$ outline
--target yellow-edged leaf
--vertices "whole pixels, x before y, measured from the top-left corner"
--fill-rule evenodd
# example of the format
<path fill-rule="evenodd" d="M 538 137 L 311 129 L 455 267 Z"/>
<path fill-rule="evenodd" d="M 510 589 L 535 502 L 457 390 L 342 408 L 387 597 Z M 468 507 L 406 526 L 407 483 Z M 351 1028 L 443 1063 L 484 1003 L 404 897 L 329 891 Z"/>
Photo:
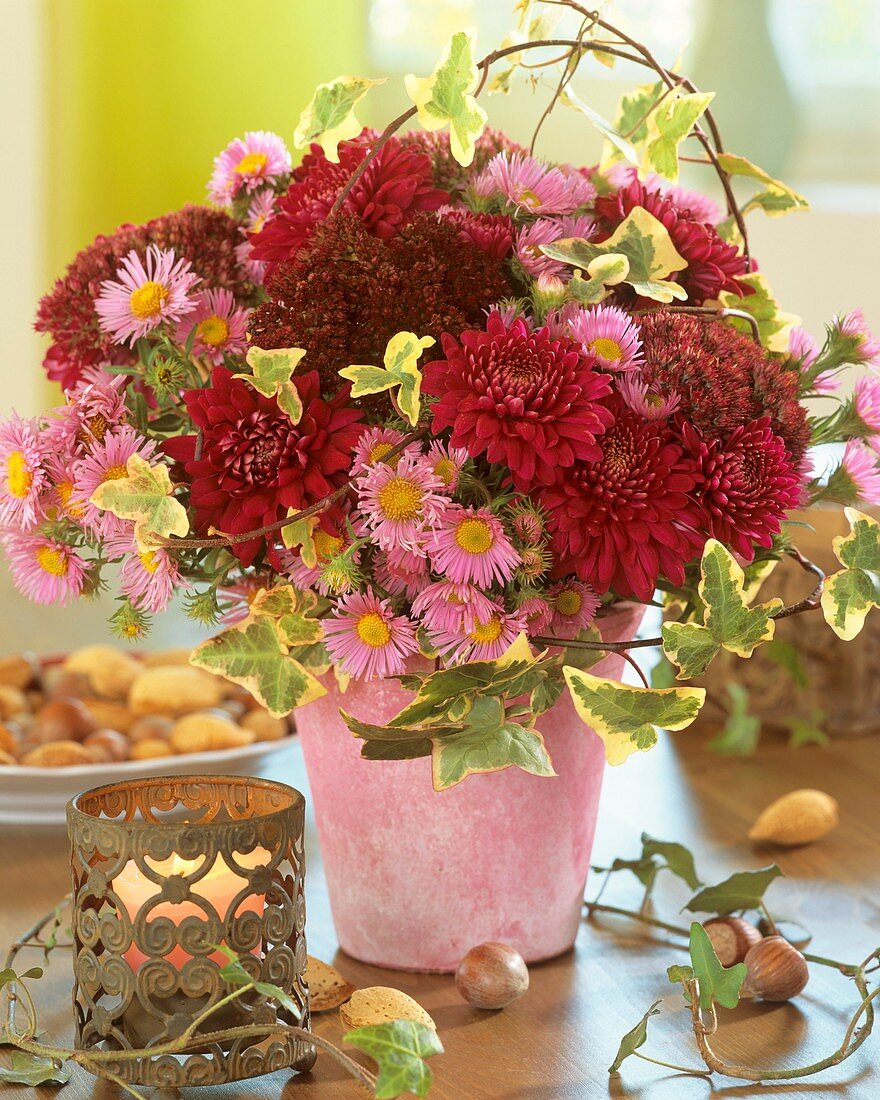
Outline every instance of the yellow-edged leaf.
<path fill-rule="evenodd" d="M 151 549 L 170 536 L 185 537 L 190 530 L 186 508 L 172 496 L 174 490 L 167 467 L 161 464 L 154 466 L 138 455 L 132 455 L 126 463 L 127 477 L 109 480 L 99 485 L 90 498 L 90 502 L 101 510 L 108 511 L 120 518 L 135 521 L 134 535 L 140 549 L 145 551 Z"/>
<path fill-rule="evenodd" d="M 292 380 L 292 376 L 306 353 L 305 349 L 299 348 L 277 349 L 263 349 L 251 345 L 246 356 L 246 361 L 252 369 L 252 374 L 241 373 L 233 376 L 246 382 L 264 396 L 276 398 L 279 407 L 290 419 L 296 425 L 302 417 L 303 409 L 298 390 Z"/>
<path fill-rule="evenodd" d="M 353 383 L 352 394 L 353 398 L 397 388 L 396 400 L 399 408 L 413 426 L 419 422 L 420 396 L 422 376 L 417 364 L 423 350 L 433 346 L 435 341 L 431 336 L 418 337 L 415 333 L 404 331 L 396 334 L 389 340 L 384 355 L 384 367 L 368 365 L 351 365 L 338 371 L 340 375 Z"/>
<path fill-rule="evenodd" d="M 329 82 L 318 85 L 312 99 L 301 114 L 294 136 L 294 142 L 299 148 L 315 141 L 320 144 L 328 160 L 338 163 L 338 143 L 356 137 L 363 129 L 354 112 L 356 105 L 372 87 L 385 83 L 385 79 L 370 79 L 348 76 L 340 76 Z"/>

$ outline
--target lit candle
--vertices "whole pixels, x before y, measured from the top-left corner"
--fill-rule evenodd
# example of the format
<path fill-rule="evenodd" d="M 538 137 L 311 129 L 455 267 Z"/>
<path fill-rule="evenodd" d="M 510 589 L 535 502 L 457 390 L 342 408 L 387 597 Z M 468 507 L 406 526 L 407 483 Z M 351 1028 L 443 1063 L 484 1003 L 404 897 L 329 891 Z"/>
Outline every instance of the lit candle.
<path fill-rule="evenodd" d="M 227 913 L 235 898 L 247 884 L 247 880 L 226 864 L 219 854 L 208 872 L 190 885 L 190 894 L 203 899 L 214 907 L 221 921 L 249 912 L 261 915 L 265 907 L 265 895 L 252 894 L 239 903 L 232 914 Z M 125 908 L 130 920 L 134 921 L 142 905 L 160 892 L 159 884 L 146 876 L 134 861 L 129 861 L 112 883 L 112 888 Z M 163 901 L 150 908 L 147 923 L 159 917 L 166 917 L 179 926 L 188 916 L 206 920 L 206 910 L 195 900 L 184 900 L 180 902 Z M 186 860 L 175 854 L 164 860 L 146 860 L 160 878 L 190 875 L 203 866 L 203 860 Z M 249 854 L 235 853 L 236 862 L 244 869 L 251 870 L 269 862 L 270 852 L 258 846 Z M 124 957 L 134 971 L 149 958 L 133 943 L 124 953 Z M 193 956 L 179 946 L 175 946 L 165 958 L 178 970 Z M 222 966 L 227 960 L 219 951 L 207 956 Z M 259 948 L 254 948 L 253 954 L 259 953 Z"/>

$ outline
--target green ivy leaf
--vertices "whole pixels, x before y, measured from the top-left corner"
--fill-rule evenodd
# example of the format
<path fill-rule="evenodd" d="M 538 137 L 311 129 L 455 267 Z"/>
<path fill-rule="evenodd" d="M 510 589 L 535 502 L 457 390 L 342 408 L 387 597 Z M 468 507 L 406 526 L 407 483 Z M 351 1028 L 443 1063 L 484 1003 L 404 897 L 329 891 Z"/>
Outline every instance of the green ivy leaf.
<path fill-rule="evenodd" d="M 320 522 L 320 515 L 312 515 L 292 522 L 281 529 L 281 535 L 284 546 L 289 549 L 300 548 L 300 559 L 307 568 L 312 569 L 316 567 L 318 559 L 314 538 L 314 532 Z M 300 510 L 293 508 L 288 510 L 288 515 L 297 515 Z"/>
<path fill-rule="evenodd" d="M 171 536 L 185 537 L 189 531 L 189 520 L 183 504 L 171 495 L 174 490 L 167 467 L 163 465 L 150 466 L 148 462 L 135 453 L 126 462 L 127 477 L 105 481 L 93 493 L 89 501 L 99 509 L 107 511 L 120 518 L 135 521 L 134 535 L 140 549 L 147 552 L 161 541 Z"/>
<path fill-rule="evenodd" d="M 647 137 L 647 120 L 654 106 L 667 89 L 663 82 L 642 85 L 621 96 L 614 118 L 613 131 L 635 149 L 643 145 Z M 604 172 L 615 163 L 624 158 L 625 154 L 616 142 L 611 141 L 609 136 L 603 147 L 600 163 L 600 170 Z"/>
<path fill-rule="evenodd" d="M 680 843 L 663 841 L 651 837 L 644 832 L 641 837 L 643 848 L 643 857 L 658 856 L 665 861 L 665 866 L 674 874 L 683 880 L 692 889 L 697 889 L 701 884 L 696 869 L 693 853 L 686 847 Z"/>
<path fill-rule="evenodd" d="M 251 345 L 246 356 L 246 361 L 252 369 L 252 374 L 243 373 L 233 375 L 234 378 L 241 379 L 267 398 L 275 397 L 279 408 L 286 414 L 293 424 L 298 424 L 303 414 L 303 408 L 299 393 L 291 378 L 306 353 L 306 349 L 298 348 L 276 349 L 265 350 Z"/>
<path fill-rule="evenodd" d="M 680 983 L 684 985 L 695 977 L 693 967 L 687 965 L 677 964 L 667 967 L 667 978 L 671 984 L 676 984 Z M 685 997 L 689 1002 L 689 994 L 685 988 Z"/>
<path fill-rule="evenodd" d="M 311 100 L 301 113 L 294 135 L 294 143 L 298 148 L 314 142 L 319 142 L 329 162 L 338 163 L 338 143 L 356 137 L 361 131 L 362 127 L 354 112 L 356 105 L 371 88 L 386 82 L 384 78 L 376 80 L 349 76 L 340 76 L 329 82 L 318 85 Z"/>
<path fill-rule="evenodd" d="M 825 717 L 824 712 L 818 709 L 813 712 L 809 718 L 793 716 L 785 721 L 789 729 L 789 747 L 794 748 L 801 748 L 811 744 L 820 745 L 827 745 L 830 739 L 822 727 Z"/>
<path fill-rule="evenodd" d="M 739 963 L 729 968 L 722 967 L 709 936 L 700 923 L 695 921 L 691 926 L 689 944 L 689 949 L 694 975 L 699 984 L 699 1000 L 701 1009 L 708 1010 L 714 1002 L 728 1009 L 734 1008 L 739 1002 L 741 989 L 746 976 L 746 967 L 744 963 Z"/>
<path fill-rule="evenodd" d="M 798 647 L 791 642 L 783 639 L 775 638 L 765 645 L 763 652 L 764 656 L 788 674 L 797 687 L 807 689 L 809 682 L 808 676 L 804 667 Z"/>
<path fill-rule="evenodd" d="M 737 872 L 719 884 L 703 888 L 683 908 L 693 912 L 708 912 L 723 916 L 739 910 L 759 909 L 768 886 L 783 873 L 776 864 L 754 871 Z"/>
<path fill-rule="evenodd" d="M 836 634 L 843 640 L 850 640 L 858 635 L 871 608 L 880 606 L 880 524 L 869 516 L 852 508 L 845 508 L 845 514 L 851 527 L 850 534 L 836 536 L 832 543 L 835 554 L 844 568 L 830 577 L 826 582 L 821 600 L 823 615 Z"/>
<path fill-rule="evenodd" d="M 348 1031 L 343 1041 L 365 1053 L 377 1063 L 379 1070 L 375 1091 L 376 1100 L 391 1100 L 405 1093 L 411 1093 L 419 1097 L 427 1095 L 433 1080 L 432 1072 L 423 1059 L 443 1053 L 443 1047 L 435 1030 L 420 1022 L 409 1020 L 397 1020 Z"/>
<path fill-rule="evenodd" d="M 616 1056 L 608 1070 L 609 1076 L 617 1073 L 625 1060 L 629 1057 L 646 1042 L 648 1023 L 651 1016 L 658 1015 L 660 1011 L 658 1007 L 662 1001 L 656 1000 L 651 1006 L 634 1028 L 629 1031 L 621 1040 Z"/>
<path fill-rule="evenodd" d="M 449 127 L 451 152 L 456 161 L 464 167 L 469 166 L 473 159 L 477 139 L 484 130 L 488 117 L 472 94 L 478 85 L 480 73 L 474 59 L 475 38 L 472 31 L 458 31 L 446 46 L 433 73 L 424 79 L 411 74 L 405 75 L 405 85 L 407 93 L 417 109 L 419 124 L 429 132 Z"/>
<path fill-rule="evenodd" d="M 624 159 L 634 166 L 638 164 L 638 155 L 631 141 L 622 136 L 614 125 L 580 99 L 569 86 L 560 93 L 559 100 L 562 104 L 583 114 L 620 156 L 614 159 Z"/>
<path fill-rule="evenodd" d="M 725 687 L 730 700 L 726 722 L 719 735 L 710 742 L 708 747 L 714 751 L 729 755 L 747 755 L 753 753 L 757 745 L 761 728 L 761 719 L 749 712 L 749 691 L 736 681 L 729 681 Z"/>
<path fill-rule="evenodd" d="M 705 699 L 705 690 L 700 688 L 645 689 L 594 676 L 566 665 L 563 672 L 575 706 L 582 720 L 594 729 L 605 743 L 606 759 L 611 766 L 623 763 L 634 751 L 647 751 L 657 742 L 656 727 L 676 731 L 687 727 L 694 721 Z"/>
<path fill-rule="evenodd" d="M 589 278 L 585 280 L 577 269 L 568 285 L 568 294 L 570 299 L 585 305 L 601 301 L 609 294 L 608 288 L 625 281 L 629 272 L 629 262 L 625 255 L 619 254 L 612 254 L 605 256 L 600 256 L 589 263 L 586 270 Z"/>
<path fill-rule="evenodd" d="M 705 546 L 701 562 L 701 578 L 698 591 L 704 606 L 703 623 L 665 623 L 661 628 L 664 654 L 680 668 L 677 679 L 689 679 L 702 673 L 721 648 L 743 657 L 749 657 L 757 646 L 773 637 L 775 630 L 773 614 L 783 606 L 783 601 L 777 598 L 755 607 L 749 607 L 744 592 L 745 575 L 728 550 L 716 539 L 709 539 Z"/>
<path fill-rule="evenodd" d="M 771 352 L 786 353 L 788 349 L 790 332 L 801 320 L 796 315 L 784 312 L 773 294 L 766 277 L 763 273 L 757 272 L 737 277 L 738 281 L 752 288 L 752 292 L 741 298 L 733 291 L 723 291 L 719 296 L 718 302 L 720 306 L 751 314 L 756 320 L 762 345 Z M 725 321 L 748 335 L 752 334 L 751 326 L 741 318 L 731 317 Z"/>
<path fill-rule="evenodd" d="M 646 125 L 646 142 L 642 166 L 648 171 L 652 171 L 673 182 L 677 182 L 679 177 L 678 147 L 687 138 L 713 98 L 715 94 L 695 92 L 668 96 L 650 113 Z"/>
<path fill-rule="evenodd" d="M 71 1076 L 73 1067 L 72 1063 L 66 1062 L 61 1064 L 49 1058 L 21 1050 L 12 1050 L 9 1067 L 0 1066 L 0 1081 L 10 1084 L 18 1084 L 29 1085 L 34 1088 L 45 1085 L 62 1086 L 68 1082 Z"/>
<path fill-rule="evenodd" d="M 353 383 L 351 396 L 355 398 L 397 388 L 396 403 L 413 427 L 418 423 L 420 403 L 421 373 L 417 365 L 423 350 L 434 346 L 435 340 L 429 336 L 419 338 L 415 333 L 404 331 L 396 334 L 387 342 L 383 368 L 367 365 L 351 365 L 338 371 L 340 375 Z"/>
<path fill-rule="evenodd" d="M 809 203 L 803 196 L 787 185 L 771 176 L 765 171 L 743 157 L 729 153 L 720 153 L 717 158 L 722 169 L 732 175 L 756 180 L 765 185 L 765 189 L 753 195 L 742 209 L 743 215 L 754 209 L 761 209 L 770 216 L 779 216 L 790 212 L 805 211 L 809 209 Z"/>

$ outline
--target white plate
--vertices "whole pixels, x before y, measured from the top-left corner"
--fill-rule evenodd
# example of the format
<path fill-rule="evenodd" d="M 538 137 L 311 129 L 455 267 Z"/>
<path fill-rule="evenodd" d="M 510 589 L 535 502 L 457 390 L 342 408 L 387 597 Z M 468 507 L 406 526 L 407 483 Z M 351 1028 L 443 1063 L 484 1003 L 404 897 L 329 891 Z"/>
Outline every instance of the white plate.
<path fill-rule="evenodd" d="M 61 825 L 65 823 L 67 802 L 80 792 L 103 784 L 152 776 L 205 773 L 269 777 L 277 768 L 283 753 L 291 750 L 292 736 L 278 741 L 264 742 L 223 750 L 139 761 L 71 766 L 64 768 L 43 768 L 19 766 L 0 766 L 0 824 Z"/>

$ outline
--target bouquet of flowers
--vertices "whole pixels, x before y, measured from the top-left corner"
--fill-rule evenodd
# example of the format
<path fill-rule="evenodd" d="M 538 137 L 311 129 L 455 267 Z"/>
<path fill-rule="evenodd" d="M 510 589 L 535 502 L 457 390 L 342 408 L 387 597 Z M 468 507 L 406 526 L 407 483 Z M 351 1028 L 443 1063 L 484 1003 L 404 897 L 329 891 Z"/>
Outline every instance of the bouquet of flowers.
<path fill-rule="evenodd" d="M 821 345 L 782 310 L 748 248 L 746 215 L 801 210 L 803 197 L 744 158 L 724 151 L 705 95 L 586 8 L 570 3 L 580 22 L 572 37 L 556 37 L 527 3 L 512 39 L 478 63 L 471 33 L 456 33 L 430 76 L 405 78 L 412 106 L 381 132 L 361 128 L 354 110 L 376 81 L 343 76 L 318 88 L 293 137 L 307 151 L 297 167 L 280 136 L 253 131 L 231 142 L 215 160 L 207 206 L 192 206 L 94 240 L 40 303 L 36 327 L 52 336 L 45 370 L 64 387 L 64 404 L 33 420 L 9 419 L 0 429 L 0 515 L 3 545 L 17 586 L 39 604 L 93 596 L 110 583 L 119 590 L 114 632 L 137 641 L 177 591 L 193 619 L 223 628 L 194 652 L 193 662 L 249 687 L 276 715 L 324 693 L 322 678 L 397 678 L 414 699 L 387 727 L 345 715 L 370 760 L 428 755 L 465 736 L 470 747 L 453 778 L 514 765 L 544 776 L 553 766 L 534 721 L 568 689 L 614 763 L 654 743 L 654 726 L 677 729 L 692 721 L 703 699 L 701 689 L 630 687 L 588 673 L 602 653 L 660 644 L 683 680 L 699 674 L 722 647 L 746 656 L 772 636 L 777 617 L 822 606 L 833 629 L 850 638 L 880 596 L 880 529 L 869 516 L 851 510 L 852 533 L 837 548 L 842 570 L 828 582 L 793 547 L 785 518 L 796 507 L 827 501 L 853 507 L 880 502 L 880 378 L 866 371 L 830 416 L 810 413 L 813 397 L 831 398 L 848 364 L 880 365 L 880 347 L 857 310 L 832 319 Z M 572 108 L 598 127 L 605 145 L 596 165 L 550 164 L 487 124 L 479 92 L 506 90 L 519 67 L 532 58 L 560 73 L 550 105 Z M 645 64 L 655 79 L 623 97 L 614 121 L 599 118 L 569 86 L 578 63 L 590 58 Z M 662 638 L 607 642 L 602 619 L 619 602 L 653 603 L 658 590 L 668 607 Z M 754 602 L 758 585 L 784 554 L 817 573 L 817 591 L 794 607 Z M 678 182 L 683 142 L 721 183 L 728 210 Z M 817 442 L 845 442 L 842 458 L 828 476 L 814 477 L 808 450 Z"/>

